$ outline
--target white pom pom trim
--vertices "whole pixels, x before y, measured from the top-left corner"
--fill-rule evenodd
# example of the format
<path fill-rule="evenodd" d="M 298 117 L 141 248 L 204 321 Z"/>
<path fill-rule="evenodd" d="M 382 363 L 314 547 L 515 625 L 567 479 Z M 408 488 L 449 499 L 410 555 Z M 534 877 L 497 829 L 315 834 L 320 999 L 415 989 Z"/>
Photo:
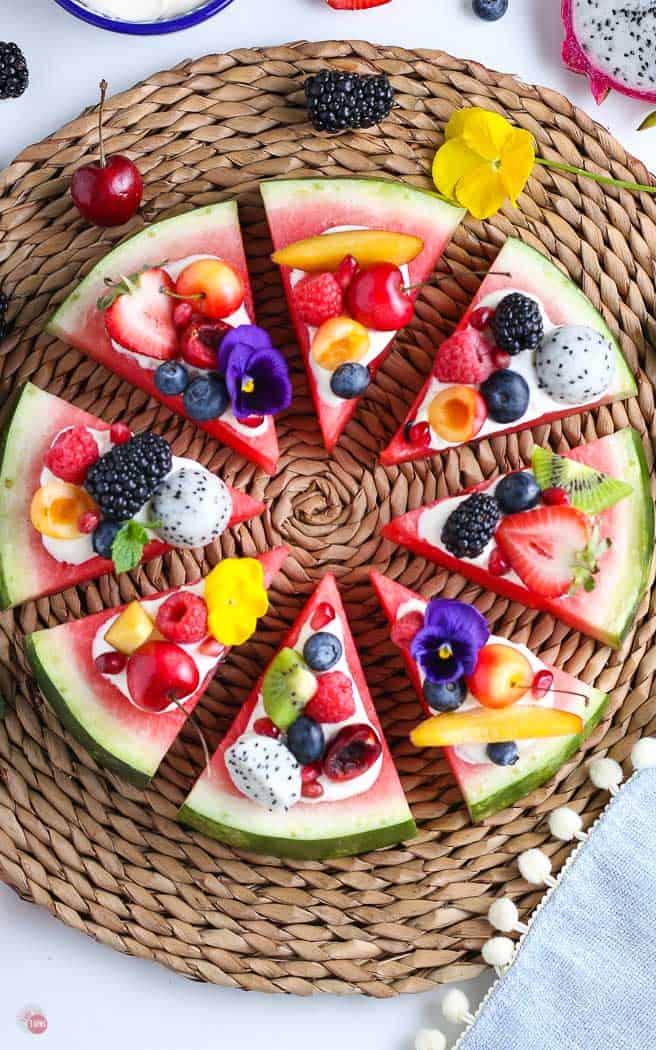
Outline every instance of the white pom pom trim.
<path fill-rule="evenodd" d="M 652 737 L 644 737 L 635 744 L 631 752 L 631 761 L 634 768 L 637 771 L 649 768 L 656 767 L 656 738 Z"/>
<path fill-rule="evenodd" d="M 482 954 L 484 961 L 489 965 L 493 966 L 499 975 L 511 964 L 515 950 L 515 943 L 507 937 L 498 936 L 490 939 L 483 945 Z"/>
<path fill-rule="evenodd" d="M 420 1029 L 417 1033 L 415 1039 L 415 1050 L 446 1050 L 447 1044 L 446 1038 L 440 1030 L 436 1029 Z"/>
<path fill-rule="evenodd" d="M 552 866 L 551 861 L 545 853 L 538 849 L 531 849 L 521 854 L 518 858 L 518 864 L 521 875 L 528 882 L 533 885 L 546 885 L 552 888 L 556 886 L 556 880 L 551 876 Z"/>
<path fill-rule="evenodd" d="M 524 933 L 529 929 L 527 925 L 519 921 L 519 914 L 516 906 L 512 900 L 504 897 L 493 902 L 490 906 L 488 913 L 488 918 L 492 926 L 503 933 L 509 933 L 514 931 Z"/>
<path fill-rule="evenodd" d="M 606 757 L 604 758 L 596 758 L 590 763 L 589 770 L 589 775 L 594 785 L 600 789 L 609 791 L 612 795 L 616 795 L 623 779 L 623 772 L 621 767 L 618 762 L 611 758 Z"/>
<path fill-rule="evenodd" d="M 569 842 L 575 839 L 581 841 L 585 841 L 587 836 L 582 830 L 583 824 L 582 819 L 578 813 L 571 808 L 562 806 L 556 809 L 550 814 L 548 823 L 551 832 L 554 837 L 565 842 Z"/>
<path fill-rule="evenodd" d="M 448 991 L 444 996 L 442 1002 L 442 1013 L 447 1021 L 455 1025 L 468 1024 L 473 1022 L 474 1017 L 470 1010 L 470 1006 L 469 1001 L 465 993 L 460 988 L 455 988 Z"/>

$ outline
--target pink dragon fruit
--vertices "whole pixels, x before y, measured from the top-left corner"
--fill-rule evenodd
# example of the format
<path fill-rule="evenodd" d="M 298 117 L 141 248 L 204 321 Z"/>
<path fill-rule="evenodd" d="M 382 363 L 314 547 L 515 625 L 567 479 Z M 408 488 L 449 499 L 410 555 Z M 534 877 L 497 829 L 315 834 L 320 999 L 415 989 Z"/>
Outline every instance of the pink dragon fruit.
<path fill-rule="evenodd" d="M 562 53 L 564 63 L 571 71 L 587 75 L 592 93 L 597 103 L 601 103 L 612 89 L 627 95 L 649 101 L 656 101 L 656 3 L 652 0 L 562 0 L 562 16 L 566 32 Z"/>

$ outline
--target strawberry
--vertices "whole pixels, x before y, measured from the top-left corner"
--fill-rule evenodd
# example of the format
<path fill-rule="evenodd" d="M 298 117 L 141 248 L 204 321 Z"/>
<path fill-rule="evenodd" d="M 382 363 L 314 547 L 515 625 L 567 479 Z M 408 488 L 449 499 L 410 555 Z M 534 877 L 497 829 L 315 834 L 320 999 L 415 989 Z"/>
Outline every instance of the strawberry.
<path fill-rule="evenodd" d="M 306 274 L 294 287 L 294 302 L 300 318 L 304 323 L 313 327 L 320 327 L 324 322 L 342 314 L 344 306 L 342 290 L 333 273 Z"/>
<path fill-rule="evenodd" d="M 364 10 L 383 5 L 390 2 L 390 0 L 326 0 L 329 6 L 336 10 Z"/>
<path fill-rule="evenodd" d="M 178 336 L 173 320 L 175 300 L 166 293 L 175 291 L 173 282 L 164 269 L 154 268 L 129 278 L 123 278 L 107 298 L 108 304 L 105 310 L 105 326 L 110 338 L 128 350 L 159 360 L 168 360 L 176 356 L 178 348 Z"/>
<path fill-rule="evenodd" d="M 437 353 L 434 366 L 434 373 L 438 380 L 446 383 L 478 385 L 486 380 L 495 369 L 491 348 L 479 330 L 469 327 L 454 333 L 442 343 Z"/>
<path fill-rule="evenodd" d="M 408 613 L 399 619 L 395 621 L 391 629 L 391 640 L 400 648 L 405 648 L 409 646 L 414 637 L 424 624 L 424 614 L 417 610 Z"/>
<path fill-rule="evenodd" d="M 353 695 L 353 687 L 351 679 L 341 671 L 333 671 L 318 676 L 318 689 L 303 711 L 304 715 L 320 723 L 337 723 L 351 717 L 355 712 L 355 703 Z"/>
<path fill-rule="evenodd" d="M 551 598 L 573 593 L 581 587 L 588 591 L 594 588 L 594 576 L 598 570 L 598 558 L 610 546 L 607 540 L 599 541 L 598 528 L 593 528 L 590 520 L 584 512 L 569 506 L 540 507 L 505 517 L 497 528 L 495 538 L 503 556 L 529 590 L 538 595 Z"/>

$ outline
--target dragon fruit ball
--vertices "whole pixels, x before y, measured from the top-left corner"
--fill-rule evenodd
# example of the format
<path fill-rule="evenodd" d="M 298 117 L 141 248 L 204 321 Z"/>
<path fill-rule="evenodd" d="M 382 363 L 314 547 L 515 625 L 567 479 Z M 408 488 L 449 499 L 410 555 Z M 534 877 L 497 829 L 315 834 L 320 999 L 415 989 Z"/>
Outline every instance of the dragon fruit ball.
<path fill-rule="evenodd" d="M 235 787 L 248 798 L 271 810 L 286 810 L 300 800 L 302 787 L 301 768 L 293 755 L 282 741 L 248 732 L 237 740 L 225 753 L 226 769 Z"/>
<path fill-rule="evenodd" d="M 555 329 L 545 336 L 536 351 L 535 364 L 539 386 L 550 398 L 570 404 L 578 404 L 595 400 L 603 395 L 608 388 L 613 377 L 615 360 L 612 346 L 597 330 L 579 325 L 565 325 Z"/>
<path fill-rule="evenodd" d="M 175 547 L 201 548 L 208 545 L 225 531 L 232 513 L 232 498 L 229 490 L 222 480 L 202 467 L 181 467 L 164 478 L 151 497 L 152 514 L 157 522 L 156 532 L 163 541 Z"/>

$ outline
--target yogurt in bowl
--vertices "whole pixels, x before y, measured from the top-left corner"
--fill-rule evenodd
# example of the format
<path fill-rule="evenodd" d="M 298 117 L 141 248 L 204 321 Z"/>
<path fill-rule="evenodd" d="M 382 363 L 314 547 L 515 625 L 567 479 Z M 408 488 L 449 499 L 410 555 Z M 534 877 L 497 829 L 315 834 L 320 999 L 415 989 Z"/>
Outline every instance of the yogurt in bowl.
<path fill-rule="evenodd" d="M 139 22 L 148 22 L 180 16 L 205 5 L 202 0 L 89 0 L 84 5 L 96 13 L 124 21 Z"/>
<path fill-rule="evenodd" d="M 167 33 L 189 28 L 204 21 L 230 4 L 233 0 L 54 0 L 64 9 L 78 18 L 102 29 L 130 34 L 145 35 Z"/>

